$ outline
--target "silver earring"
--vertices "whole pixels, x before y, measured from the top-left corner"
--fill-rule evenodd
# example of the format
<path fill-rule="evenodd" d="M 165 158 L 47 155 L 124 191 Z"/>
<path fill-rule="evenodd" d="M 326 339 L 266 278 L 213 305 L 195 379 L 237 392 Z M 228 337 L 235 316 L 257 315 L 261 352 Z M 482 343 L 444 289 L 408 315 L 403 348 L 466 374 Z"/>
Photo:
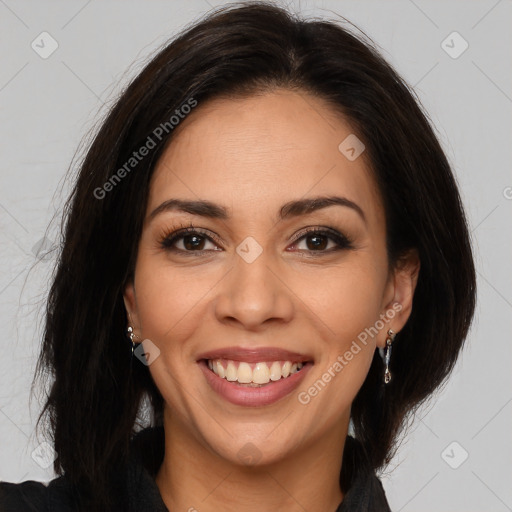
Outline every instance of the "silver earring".
<path fill-rule="evenodd" d="M 134 339 L 139 337 L 134 333 L 132 326 L 128 326 L 127 331 L 128 336 L 130 339 L 132 345 L 131 350 L 132 358 L 134 353 L 136 343 Z"/>
<path fill-rule="evenodd" d="M 388 337 L 386 339 L 386 345 L 384 351 L 384 360 L 385 364 L 384 381 L 387 385 L 391 380 L 392 376 L 389 370 L 389 365 L 391 354 L 392 344 L 395 340 L 396 334 L 391 328 L 387 332 Z"/>

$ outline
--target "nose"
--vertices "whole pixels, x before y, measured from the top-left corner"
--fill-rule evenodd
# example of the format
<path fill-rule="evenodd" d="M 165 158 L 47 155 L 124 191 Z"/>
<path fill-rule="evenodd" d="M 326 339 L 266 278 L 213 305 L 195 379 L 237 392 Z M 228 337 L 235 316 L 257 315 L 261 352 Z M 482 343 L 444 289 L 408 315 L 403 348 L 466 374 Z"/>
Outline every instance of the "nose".
<path fill-rule="evenodd" d="M 235 258 L 234 266 L 228 273 L 219 285 L 215 305 L 215 314 L 218 322 L 237 324 L 246 330 L 257 331 L 264 329 L 270 324 L 275 322 L 284 324 L 290 322 L 294 313 L 293 293 L 289 286 L 280 275 L 277 268 L 272 268 L 264 251 L 255 261 L 248 263 L 241 258 Z"/>

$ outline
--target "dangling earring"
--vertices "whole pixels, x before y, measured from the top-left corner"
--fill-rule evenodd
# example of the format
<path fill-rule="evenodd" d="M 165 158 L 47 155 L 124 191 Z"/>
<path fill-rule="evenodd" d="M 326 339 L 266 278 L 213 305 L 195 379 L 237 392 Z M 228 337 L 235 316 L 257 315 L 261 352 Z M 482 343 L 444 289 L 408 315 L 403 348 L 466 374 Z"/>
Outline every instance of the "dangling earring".
<path fill-rule="evenodd" d="M 392 344 L 395 340 L 396 334 L 391 328 L 387 332 L 388 336 L 386 339 L 386 345 L 384 351 L 384 361 L 385 365 L 384 380 L 385 384 L 388 384 L 391 380 L 391 374 L 389 370 L 389 365 L 391 354 Z"/>
<path fill-rule="evenodd" d="M 132 345 L 131 350 L 132 358 L 134 353 L 136 343 L 134 339 L 139 337 L 133 332 L 133 328 L 130 326 L 128 326 L 127 331 L 127 333 Z"/>

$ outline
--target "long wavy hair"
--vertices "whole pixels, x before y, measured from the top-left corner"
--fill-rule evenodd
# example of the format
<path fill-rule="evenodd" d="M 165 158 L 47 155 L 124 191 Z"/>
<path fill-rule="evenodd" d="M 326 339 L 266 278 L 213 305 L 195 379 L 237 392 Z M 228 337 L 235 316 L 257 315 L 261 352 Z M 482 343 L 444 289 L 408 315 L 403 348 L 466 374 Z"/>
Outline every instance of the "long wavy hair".
<path fill-rule="evenodd" d="M 79 492 L 85 510 L 109 510 L 117 501 L 110 484 L 117 469 L 127 462 L 132 437 L 139 428 L 137 418 L 142 402 L 149 402 L 152 426 L 162 425 L 163 398 L 152 380 L 147 365 L 130 363 L 131 347 L 126 336 L 127 320 L 122 291 L 132 278 L 152 174 L 165 146 L 172 143 L 171 117 L 192 99 L 200 105 L 216 97 L 237 97 L 284 88 L 308 93 L 327 101 L 363 141 L 385 208 L 388 253 L 391 265 L 398 265 L 405 250 L 416 247 L 422 264 L 410 319 L 395 341 L 391 363 L 392 381 L 387 387 L 382 384 L 383 362 L 376 351 L 366 379 L 352 405 L 351 416 L 355 436 L 364 450 L 364 461 L 356 461 L 348 449 L 344 456 L 340 486 L 347 489 L 349 467 L 374 471 L 387 465 L 408 417 L 440 386 L 451 372 L 468 332 L 475 306 L 475 272 L 468 229 L 454 175 L 427 116 L 413 91 L 386 61 L 368 38 L 339 21 L 306 20 L 270 3 L 252 2 L 225 6 L 202 18 L 158 51 L 115 102 L 91 142 L 77 172 L 77 180 L 64 210 L 61 249 L 47 303 L 45 330 L 33 384 L 41 377 L 50 389 L 36 426 L 46 417 L 46 434 L 53 441 L 57 457 L 54 463 L 55 473 L 65 476 Z M 136 151 L 152 136 L 155 147 L 128 172 L 120 172 Z M 154 132 L 158 126 L 167 128 L 157 138 Z"/>

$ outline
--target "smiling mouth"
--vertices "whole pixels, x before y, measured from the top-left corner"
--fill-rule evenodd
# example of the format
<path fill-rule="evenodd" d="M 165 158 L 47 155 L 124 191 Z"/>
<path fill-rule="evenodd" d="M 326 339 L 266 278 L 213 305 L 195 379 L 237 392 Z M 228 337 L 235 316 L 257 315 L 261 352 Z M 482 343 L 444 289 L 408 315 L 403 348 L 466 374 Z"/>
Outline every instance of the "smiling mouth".
<path fill-rule="evenodd" d="M 224 359 L 206 359 L 204 361 L 208 368 L 219 377 L 233 383 L 246 387 L 261 387 L 271 383 L 286 379 L 292 375 L 301 371 L 304 366 L 309 363 L 308 361 L 295 362 L 287 360 L 277 361 L 265 361 L 254 363 Z"/>

